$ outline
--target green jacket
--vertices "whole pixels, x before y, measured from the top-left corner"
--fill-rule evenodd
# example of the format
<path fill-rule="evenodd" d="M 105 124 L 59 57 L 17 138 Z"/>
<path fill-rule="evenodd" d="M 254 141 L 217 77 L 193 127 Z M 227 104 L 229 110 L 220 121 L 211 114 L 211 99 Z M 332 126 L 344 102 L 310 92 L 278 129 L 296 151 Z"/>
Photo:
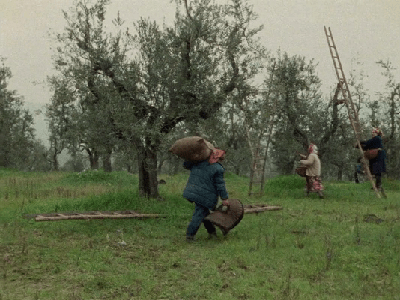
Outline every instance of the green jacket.
<path fill-rule="evenodd" d="M 225 185 L 223 174 L 225 170 L 221 164 L 219 163 L 210 164 L 207 160 L 195 164 L 188 162 L 184 162 L 184 167 L 190 170 L 190 175 L 185 189 L 183 193 L 183 197 L 190 201 L 211 209 L 212 209 L 216 206 L 219 196 L 223 199 L 228 199 L 228 194 Z"/>

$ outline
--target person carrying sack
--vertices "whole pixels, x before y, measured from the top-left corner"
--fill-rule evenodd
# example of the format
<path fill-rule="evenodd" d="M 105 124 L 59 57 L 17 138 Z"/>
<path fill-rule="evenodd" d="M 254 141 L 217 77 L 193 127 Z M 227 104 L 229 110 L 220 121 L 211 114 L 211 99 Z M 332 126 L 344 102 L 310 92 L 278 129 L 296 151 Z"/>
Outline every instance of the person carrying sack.
<path fill-rule="evenodd" d="M 228 196 L 223 175 L 225 170 L 220 163 L 225 157 L 225 151 L 215 148 L 207 159 L 196 163 L 195 162 L 184 161 L 184 167 L 190 171 L 190 175 L 185 189 L 182 196 L 189 201 L 195 203 L 195 209 L 190 223 L 187 228 L 186 237 L 187 241 L 193 241 L 198 230 L 202 223 L 203 223 L 209 235 L 209 238 L 217 238 L 216 229 L 212 222 L 205 219 L 216 206 L 218 201 L 218 197 L 222 198 L 222 203 L 225 207 L 229 205 Z"/>
<path fill-rule="evenodd" d="M 306 196 L 308 196 L 310 192 L 314 192 L 318 193 L 318 194 L 321 199 L 324 198 L 323 191 L 323 186 L 320 179 L 321 171 L 321 164 L 320 160 L 318 156 L 318 147 L 314 144 L 310 144 L 308 151 L 309 155 L 306 159 L 300 160 L 300 164 L 306 167 Z M 300 155 L 304 158 L 306 156 Z"/>
<path fill-rule="evenodd" d="M 375 152 L 376 157 L 365 155 L 366 158 L 369 158 L 369 167 L 371 174 L 375 176 L 375 183 L 378 190 L 382 193 L 385 198 L 386 196 L 384 190 L 382 186 L 382 173 L 386 171 L 386 154 L 383 148 L 383 144 L 382 140 L 383 134 L 382 130 L 376 127 L 373 127 L 372 132 L 372 138 L 368 140 L 360 142 L 362 149 L 366 152 L 373 153 Z"/>

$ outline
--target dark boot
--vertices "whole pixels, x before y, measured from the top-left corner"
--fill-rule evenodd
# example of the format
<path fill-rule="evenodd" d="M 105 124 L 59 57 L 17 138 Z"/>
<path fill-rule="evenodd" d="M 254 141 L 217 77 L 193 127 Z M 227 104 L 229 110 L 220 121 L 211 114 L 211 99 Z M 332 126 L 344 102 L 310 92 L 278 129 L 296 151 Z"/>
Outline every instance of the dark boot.
<path fill-rule="evenodd" d="M 381 193 L 384 198 L 387 198 L 387 195 L 386 195 L 384 190 L 382 186 L 382 179 L 381 174 L 376 174 L 375 177 L 376 183 L 376 187 L 380 193 Z"/>
<path fill-rule="evenodd" d="M 382 179 L 381 174 L 376 174 L 375 177 L 375 182 L 377 189 L 380 189 L 382 184 Z"/>
<path fill-rule="evenodd" d="M 186 237 L 186 241 L 189 242 L 194 242 L 195 240 L 195 236 L 191 236 L 187 235 Z"/>

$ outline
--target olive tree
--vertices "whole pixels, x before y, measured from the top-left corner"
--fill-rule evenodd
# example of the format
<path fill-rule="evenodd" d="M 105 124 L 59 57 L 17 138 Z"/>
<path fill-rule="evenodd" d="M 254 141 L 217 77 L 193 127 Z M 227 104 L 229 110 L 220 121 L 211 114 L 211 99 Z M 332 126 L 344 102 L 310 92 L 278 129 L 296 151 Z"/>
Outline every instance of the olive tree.
<path fill-rule="evenodd" d="M 17 91 L 9 89 L 9 81 L 12 76 L 11 70 L 4 64 L 5 59 L 0 58 L 0 75 L 0 167 L 6 167 L 15 168 L 23 170 L 27 170 L 31 169 L 30 164 L 30 157 L 34 154 L 38 144 L 35 139 L 33 124 L 33 118 L 30 112 L 23 107 L 24 102 L 22 97 L 17 95 Z"/>
<path fill-rule="evenodd" d="M 192 124 L 210 118 L 215 115 L 227 100 L 228 95 L 236 89 L 241 81 L 244 70 L 243 51 L 249 51 L 250 47 L 240 47 L 245 43 L 249 43 L 258 31 L 249 29 L 251 9 L 245 1 L 235 0 L 223 5 L 216 4 L 208 0 L 184 1 L 177 1 L 176 17 L 173 26 L 161 25 L 146 18 L 135 21 L 133 30 L 122 29 L 125 22 L 118 17 L 113 22 L 116 28 L 115 33 L 106 33 L 104 29 L 105 14 L 108 1 L 100 0 L 93 4 L 89 1 L 78 1 L 70 11 L 63 13 L 68 24 L 64 33 L 58 35 L 59 46 L 57 50 L 60 54 L 56 61 L 63 75 L 79 86 L 79 92 L 74 93 L 83 108 L 95 112 L 85 117 L 98 128 L 102 127 L 100 147 L 104 153 L 107 147 L 132 148 L 137 152 L 139 176 L 139 189 L 142 194 L 154 198 L 158 197 L 157 178 L 157 161 L 160 146 L 175 127 L 181 123 Z M 90 128 L 88 123 L 82 130 Z"/>

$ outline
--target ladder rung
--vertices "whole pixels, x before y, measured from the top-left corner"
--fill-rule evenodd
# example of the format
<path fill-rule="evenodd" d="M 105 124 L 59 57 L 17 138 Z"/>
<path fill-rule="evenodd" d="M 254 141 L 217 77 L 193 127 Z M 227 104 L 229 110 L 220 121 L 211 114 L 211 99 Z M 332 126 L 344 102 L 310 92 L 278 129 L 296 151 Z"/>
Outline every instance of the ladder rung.
<path fill-rule="evenodd" d="M 249 192 L 249 195 L 258 194 L 260 195 L 263 194 L 263 191 L 258 191 L 260 192 Z"/>

